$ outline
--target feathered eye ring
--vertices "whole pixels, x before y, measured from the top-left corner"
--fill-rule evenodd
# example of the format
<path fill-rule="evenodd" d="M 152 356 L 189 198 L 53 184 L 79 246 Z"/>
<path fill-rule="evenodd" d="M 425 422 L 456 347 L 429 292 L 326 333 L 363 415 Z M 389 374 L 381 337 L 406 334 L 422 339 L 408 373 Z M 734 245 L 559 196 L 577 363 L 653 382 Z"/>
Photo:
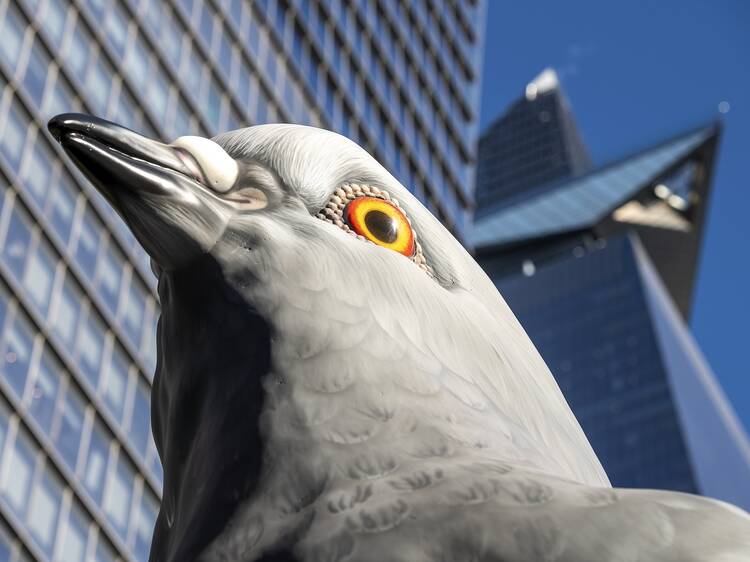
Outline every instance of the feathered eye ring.
<path fill-rule="evenodd" d="M 372 186 L 351 183 L 343 185 L 335 191 L 328 203 L 316 216 L 321 219 L 334 224 L 345 231 L 361 239 L 395 251 L 409 258 L 432 276 L 432 269 L 426 262 L 416 235 L 409 220 L 397 201 L 386 192 Z"/>

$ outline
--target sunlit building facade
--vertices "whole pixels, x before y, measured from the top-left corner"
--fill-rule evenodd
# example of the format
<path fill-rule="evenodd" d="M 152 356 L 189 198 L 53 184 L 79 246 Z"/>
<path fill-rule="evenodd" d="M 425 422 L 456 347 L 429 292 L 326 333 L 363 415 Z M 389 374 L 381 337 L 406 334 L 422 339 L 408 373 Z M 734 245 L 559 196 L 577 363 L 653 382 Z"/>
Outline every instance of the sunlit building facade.
<path fill-rule="evenodd" d="M 484 4 L 481 0 L 362 1 L 304 0 L 185 0 L 169 3 L 153 0 L 4 0 L 0 10 L 0 560 L 146 560 L 159 499 L 163 475 L 149 430 L 149 389 L 156 362 L 154 340 L 158 306 L 155 284 L 147 259 L 121 221 L 65 158 L 46 130 L 46 119 L 60 112 L 80 111 L 105 117 L 153 137 L 167 139 L 186 134 L 207 135 L 253 123 L 294 122 L 335 129 L 365 147 L 435 212 L 460 237 L 465 238 L 473 184 L 473 148 L 476 136 Z"/>

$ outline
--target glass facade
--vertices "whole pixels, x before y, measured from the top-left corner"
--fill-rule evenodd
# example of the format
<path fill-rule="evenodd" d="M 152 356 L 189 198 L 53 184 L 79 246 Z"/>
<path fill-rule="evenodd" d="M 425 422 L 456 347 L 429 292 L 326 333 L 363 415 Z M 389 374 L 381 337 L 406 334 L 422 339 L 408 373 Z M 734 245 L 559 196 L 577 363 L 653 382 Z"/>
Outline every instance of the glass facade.
<path fill-rule="evenodd" d="M 120 219 L 66 159 L 46 130 L 46 121 L 58 112 L 81 111 L 105 117 L 152 137 L 168 140 L 184 134 L 209 135 L 254 123 L 293 122 L 334 129 L 364 146 L 461 238 L 466 236 L 473 181 L 473 153 L 477 129 L 484 1 L 396 0 L 177 0 L 0 0 L 0 373 L 0 560 L 146 560 L 163 478 L 149 427 L 149 389 L 155 366 L 155 325 L 159 309 L 148 260 Z"/>
<path fill-rule="evenodd" d="M 720 126 L 713 122 L 589 172 L 554 182 L 545 177 L 519 190 L 513 173 L 498 179 L 497 202 L 487 202 L 488 211 L 476 221 L 472 237 L 477 260 L 492 279 L 542 355 L 615 486 L 668 489 L 703 494 L 750 508 L 750 442 L 688 330 L 688 321 Z M 529 88 L 533 103 L 548 94 Z M 492 132 L 510 138 L 516 125 L 508 120 L 509 133 Z M 537 146 L 531 142 L 529 161 L 537 158 Z M 555 145 L 545 145 L 544 153 L 555 153 Z M 481 159 L 495 157 L 480 150 Z"/>
<path fill-rule="evenodd" d="M 672 396 L 669 379 L 658 343 L 631 241 L 625 234 L 593 246 L 576 245 L 578 257 L 569 252 L 570 259 L 558 259 L 538 265 L 533 275 L 513 275 L 497 281 L 498 288 L 543 356 L 614 485 L 628 487 L 671 489 L 694 493 L 698 492 Z"/>
<path fill-rule="evenodd" d="M 515 102 L 482 133 L 479 143 L 476 200 L 478 218 L 503 206 L 508 206 L 530 196 L 550 182 L 587 172 L 592 166 L 588 152 L 580 137 L 566 97 L 553 69 L 546 69 L 533 81 L 527 85 L 525 94 Z"/>
<path fill-rule="evenodd" d="M 523 270 L 512 273 L 489 269 L 494 282 L 543 356 L 615 487 L 656 488 L 703 494 L 750 509 L 750 442 L 686 326 L 682 313 L 637 233 L 630 231 L 592 241 L 584 236 L 572 237 L 556 245 L 556 252 L 528 252 Z"/>

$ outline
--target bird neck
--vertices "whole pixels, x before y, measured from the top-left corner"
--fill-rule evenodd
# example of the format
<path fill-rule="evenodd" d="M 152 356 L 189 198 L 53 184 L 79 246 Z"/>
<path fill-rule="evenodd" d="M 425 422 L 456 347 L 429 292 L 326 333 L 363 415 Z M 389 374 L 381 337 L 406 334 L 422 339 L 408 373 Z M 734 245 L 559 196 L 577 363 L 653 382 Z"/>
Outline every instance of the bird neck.
<path fill-rule="evenodd" d="M 152 393 L 152 427 L 164 468 L 164 496 L 153 541 L 151 560 L 193 560 L 224 527 L 241 500 L 254 490 L 261 470 L 261 437 L 258 424 L 265 398 L 261 381 L 270 368 L 270 330 L 266 321 L 247 305 L 226 282 L 219 266 L 209 255 L 178 271 L 161 273 L 159 284 L 162 312 L 158 329 L 159 360 Z"/>

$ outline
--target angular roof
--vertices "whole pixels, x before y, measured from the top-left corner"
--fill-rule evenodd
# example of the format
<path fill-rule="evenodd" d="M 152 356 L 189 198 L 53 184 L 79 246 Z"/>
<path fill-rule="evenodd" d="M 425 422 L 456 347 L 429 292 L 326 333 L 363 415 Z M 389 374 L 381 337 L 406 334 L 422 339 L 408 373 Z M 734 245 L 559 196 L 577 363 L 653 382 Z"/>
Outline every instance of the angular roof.
<path fill-rule="evenodd" d="M 707 141 L 718 133 L 718 128 L 714 123 L 689 132 L 620 161 L 597 169 L 585 175 L 549 186 L 534 197 L 521 201 L 515 205 L 503 207 L 494 213 L 486 213 L 475 222 L 471 242 L 475 248 L 508 246 L 517 243 L 592 227 L 629 200 L 633 198 Z"/>

